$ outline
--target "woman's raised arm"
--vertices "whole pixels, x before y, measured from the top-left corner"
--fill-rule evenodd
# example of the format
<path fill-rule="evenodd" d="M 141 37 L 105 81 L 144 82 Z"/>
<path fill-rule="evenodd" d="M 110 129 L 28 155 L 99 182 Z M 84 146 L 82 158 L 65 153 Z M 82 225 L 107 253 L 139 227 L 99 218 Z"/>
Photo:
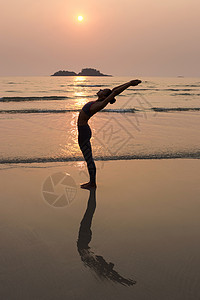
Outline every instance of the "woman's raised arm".
<path fill-rule="evenodd" d="M 132 80 L 126 83 L 116 87 L 112 89 L 112 92 L 115 92 L 116 94 L 115 96 L 121 93 L 126 89 L 131 86 L 135 86 L 141 83 L 141 80 L 139 80 L 135 79 L 137 80 Z"/>
<path fill-rule="evenodd" d="M 135 86 L 141 83 L 141 80 L 132 80 L 128 82 L 119 86 L 115 87 L 112 91 L 112 92 L 108 97 L 103 100 L 99 102 L 94 103 L 90 109 L 93 114 L 99 111 L 105 107 L 113 98 L 121 93 L 126 89 L 131 86 Z"/>
<path fill-rule="evenodd" d="M 117 94 L 116 94 L 114 90 L 108 97 L 103 100 L 98 102 L 97 100 L 93 105 L 92 105 L 90 109 L 91 113 L 93 113 L 93 114 L 99 111 L 105 107 Z"/>

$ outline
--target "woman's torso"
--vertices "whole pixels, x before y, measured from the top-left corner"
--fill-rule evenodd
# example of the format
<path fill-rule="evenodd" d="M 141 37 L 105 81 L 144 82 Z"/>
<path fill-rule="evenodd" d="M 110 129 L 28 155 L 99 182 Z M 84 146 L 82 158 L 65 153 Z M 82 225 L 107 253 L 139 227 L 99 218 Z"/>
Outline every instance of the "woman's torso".
<path fill-rule="evenodd" d="M 81 110 L 79 114 L 78 121 L 79 122 L 77 122 L 79 126 L 81 126 L 86 125 L 88 121 L 93 114 L 91 113 L 90 108 L 96 101 L 91 101 L 87 103 L 86 103 Z"/>

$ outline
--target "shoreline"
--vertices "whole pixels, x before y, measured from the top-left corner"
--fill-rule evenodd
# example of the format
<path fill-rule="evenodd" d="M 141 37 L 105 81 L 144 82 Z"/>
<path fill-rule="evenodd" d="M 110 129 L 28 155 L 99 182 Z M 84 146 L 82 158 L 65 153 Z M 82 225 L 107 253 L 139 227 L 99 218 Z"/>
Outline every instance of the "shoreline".
<path fill-rule="evenodd" d="M 191 153 L 164 154 L 141 155 L 121 156 L 115 156 L 95 157 L 94 155 L 94 161 L 133 161 L 138 160 L 136 161 L 149 160 L 172 160 L 176 159 L 180 160 L 189 159 L 196 159 L 194 160 L 200 159 L 200 152 L 198 151 L 196 152 Z M 35 164 L 52 163 L 61 162 L 65 163 L 72 162 L 80 161 L 81 162 L 85 162 L 84 158 L 80 156 L 80 157 L 57 158 L 38 158 L 16 159 L 8 159 L 0 160 L 0 165 L 19 164 Z"/>

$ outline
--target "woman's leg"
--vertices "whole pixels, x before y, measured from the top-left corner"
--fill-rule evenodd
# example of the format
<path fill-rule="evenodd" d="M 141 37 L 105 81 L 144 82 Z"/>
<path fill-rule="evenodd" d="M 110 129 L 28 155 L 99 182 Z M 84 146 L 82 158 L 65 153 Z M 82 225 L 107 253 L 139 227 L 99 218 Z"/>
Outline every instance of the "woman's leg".
<path fill-rule="evenodd" d="M 92 155 L 92 150 L 90 140 L 88 140 L 83 143 L 79 144 L 81 150 L 83 154 L 85 161 L 86 161 L 89 174 L 90 178 L 90 182 L 92 185 L 96 185 L 96 168 Z"/>
<path fill-rule="evenodd" d="M 85 184 L 81 185 L 82 188 L 85 188 L 96 187 L 96 168 L 92 155 L 92 151 L 90 141 L 92 134 L 91 130 L 88 124 L 87 125 L 79 126 L 78 127 L 78 141 L 79 145 L 84 157 L 85 161 L 86 161 L 89 174 L 90 178 L 90 182 Z"/>

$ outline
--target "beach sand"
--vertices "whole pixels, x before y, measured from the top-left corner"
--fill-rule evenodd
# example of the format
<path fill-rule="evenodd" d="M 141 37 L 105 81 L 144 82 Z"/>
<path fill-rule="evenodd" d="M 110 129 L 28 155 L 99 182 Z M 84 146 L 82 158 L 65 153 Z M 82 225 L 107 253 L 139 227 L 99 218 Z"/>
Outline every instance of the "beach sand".
<path fill-rule="evenodd" d="M 200 223 L 199 213 L 200 209 L 200 160 L 171 159 L 173 160 L 144 160 L 96 162 L 98 187 L 95 193 L 80 189 L 79 184 L 86 181 L 85 166 L 75 162 L 71 163 L 26 164 L 12 168 L 4 168 L 1 172 L 0 242 L 1 248 L 0 263 L 1 267 L 0 278 L 0 299 L 74 300 L 95 299 L 180 300 L 195 300 L 200 299 L 199 283 L 200 257 L 199 259 L 200 245 L 199 233 Z M 68 190 L 63 192 L 62 186 L 55 192 L 66 195 L 60 202 L 61 207 L 57 207 L 58 203 L 42 192 L 49 187 L 46 180 L 49 176 L 53 178 L 66 172 L 71 175 L 64 178 L 73 178 L 67 181 Z M 76 182 L 77 188 L 72 185 L 70 191 L 70 183 Z M 83 220 L 89 199 L 89 206 L 86 214 Z M 83 218 L 81 228 L 80 223 Z"/>

